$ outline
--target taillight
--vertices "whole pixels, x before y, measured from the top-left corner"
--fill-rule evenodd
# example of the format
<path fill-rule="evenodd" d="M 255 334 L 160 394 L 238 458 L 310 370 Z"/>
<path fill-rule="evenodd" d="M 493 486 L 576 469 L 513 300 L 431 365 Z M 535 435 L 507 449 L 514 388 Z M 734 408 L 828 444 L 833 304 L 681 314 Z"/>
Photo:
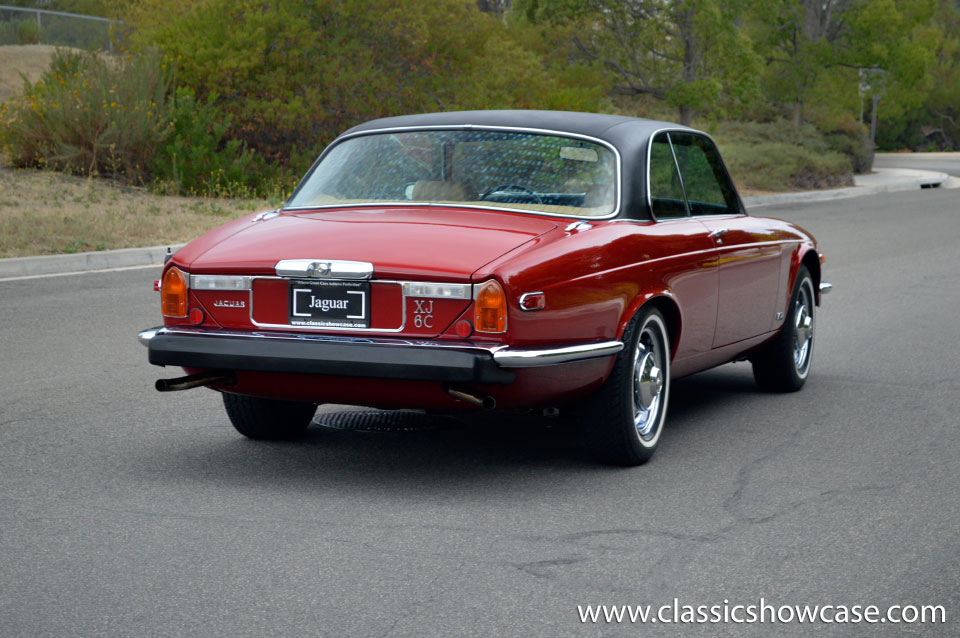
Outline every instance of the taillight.
<path fill-rule="evenodd" d="M 171 267 L 164 275 L 161 288 L 161 302 L 162 312 L 164 316 L 180 318 L 187 316 L 188 281 L 185 274 L 175 267 Z"/>
<path fill-rule="evenodd" d="M 507 317 L 507 305 L 506 296 L 500 284 L 493 279 L 480 285 L 476 296 L 475 307 L 475 328 L 477 332 L 501 333 L 506 331 Z"/>

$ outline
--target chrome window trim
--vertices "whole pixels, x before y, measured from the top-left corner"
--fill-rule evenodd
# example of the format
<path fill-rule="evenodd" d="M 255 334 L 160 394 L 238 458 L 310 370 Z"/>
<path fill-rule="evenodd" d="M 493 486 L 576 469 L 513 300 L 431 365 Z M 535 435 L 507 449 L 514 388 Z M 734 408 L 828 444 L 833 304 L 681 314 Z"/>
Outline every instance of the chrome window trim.
<path fill-rule="evenodd" d="M 677 174 L 680 184 L 685 206 L 686 216 L 691 217 L 692 213 L 688 198 L 686 193 L 683 175 L 680 169 L 674 146 L 670 132 L 666 132 L 668 144 L 670 148 Z"/>
<path fill-rule="evenodd" d="M 665 127 L 654 131 L 648 139 L 646 162 L 646 197 L 651 219 L 655 221 L 659 221 L 653 212 L 650 182 L 650 161 L 653 141 L 656 135 L 662 132 L 667 132 L 672 154 L 673 152 L 673 144 L 669 137 L 669 132 L 688 133 L 701 136 L 709 140 L 718 151 L 721 163 L 734 190 L 741 212 L 737 213 L 720 213 L 716 216 L 727 215 L 734 217 L 744 217 L 748 216 L 745 205 L 735 185 L 717 144 L 713 137 L 707 133 L 694 129 L 682 127 Z M 693 215 L 686 198 L 685 188 L 684 195 L 688 213 L 687 218 L 708 217 L 715 218 L 715 215 Z M 682 184 L 683 177 L 674 152 L 674 158 Z M 667 218 L 667 221 L 680 218 Z"/>
<path fill-rule="evenodd" d="M 313 173 L 322 160 L 336 145 L 353 138 L 384 133 L 411 132 L 433 130 L 463 130 L 498 131 L 547 135 L 571 139 L 580 139 L 603 146 L 614 154 L 616 166 L 615 171 L 616 203 L 612 212 L 602 216 L 591 216 L 543 212 L 534 210 L 452 203 L 397 201 L 384 200 L 379 202 L 304 206 L 287 206 L 285 202 L 279 210 L 286 211 L 329 209 L 362 207 L 363 208 L 388 206 L 462 208 L 489 211 L 514 212 L 539 216 L 591 220 L 611 219 L 619 214 L 622 206 L 622 163 L 621 156 L 617 148 L 605 140 L 586 135 L 548 129 L 501 126 L 461 124 L 463 125 L 430 125 L 381 128 L 355 132 L 338 137 L 323 151 L 287 201 L 289 202 L 299 191 L 301 186 Z"/>

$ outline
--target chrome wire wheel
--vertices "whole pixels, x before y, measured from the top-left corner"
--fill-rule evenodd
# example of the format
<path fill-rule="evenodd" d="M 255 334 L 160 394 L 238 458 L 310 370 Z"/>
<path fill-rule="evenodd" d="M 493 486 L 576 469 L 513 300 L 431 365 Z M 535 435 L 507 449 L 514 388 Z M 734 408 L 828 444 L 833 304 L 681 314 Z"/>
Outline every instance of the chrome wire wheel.
<path fill-rule="evenodd" d="M 794 310 L 794 333 L 793 346 L 794 362 L 797 372 L 801 377 L 805 377 L 809 371 L 814 337 L 814 295 L 811 281 L 808 277 L 801 283 Z"/>
<path fill-rule="evenodd" d="M 666 329 L 660 316 L 656 314 L 649 314 L 643 323 L 633 353 L 632 398 L 634 428 L 642 446 L 648 447 L 654 445 L 659 437 L 665 409 L 669 368 L 667 349 Z"/>

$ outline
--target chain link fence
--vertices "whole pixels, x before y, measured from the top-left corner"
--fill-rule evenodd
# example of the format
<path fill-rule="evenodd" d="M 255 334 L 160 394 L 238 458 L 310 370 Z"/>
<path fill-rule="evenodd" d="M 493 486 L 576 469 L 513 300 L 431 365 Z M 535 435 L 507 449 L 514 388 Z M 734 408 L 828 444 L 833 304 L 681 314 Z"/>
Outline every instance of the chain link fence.
<path fill-rule="evenodd" d="M 123 31 L 123 22 L 106 18 L 39 9 L 0 5 L 0 45 L 45 44 L 92 50 L 113 51 L 114 43 Z"/>

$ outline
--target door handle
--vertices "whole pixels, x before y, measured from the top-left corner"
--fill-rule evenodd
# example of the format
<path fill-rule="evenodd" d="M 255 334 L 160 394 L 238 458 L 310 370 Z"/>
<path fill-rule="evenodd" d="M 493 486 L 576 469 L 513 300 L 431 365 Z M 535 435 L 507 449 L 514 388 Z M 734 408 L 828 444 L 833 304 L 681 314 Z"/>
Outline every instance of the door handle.
<path fill-rule="evenodd" d="M 715 239 L 718 244 L 723 244 L 723 238 L 728 231 L 727 227 L 711 231 L 708 235 L 708 237 Z"/>

